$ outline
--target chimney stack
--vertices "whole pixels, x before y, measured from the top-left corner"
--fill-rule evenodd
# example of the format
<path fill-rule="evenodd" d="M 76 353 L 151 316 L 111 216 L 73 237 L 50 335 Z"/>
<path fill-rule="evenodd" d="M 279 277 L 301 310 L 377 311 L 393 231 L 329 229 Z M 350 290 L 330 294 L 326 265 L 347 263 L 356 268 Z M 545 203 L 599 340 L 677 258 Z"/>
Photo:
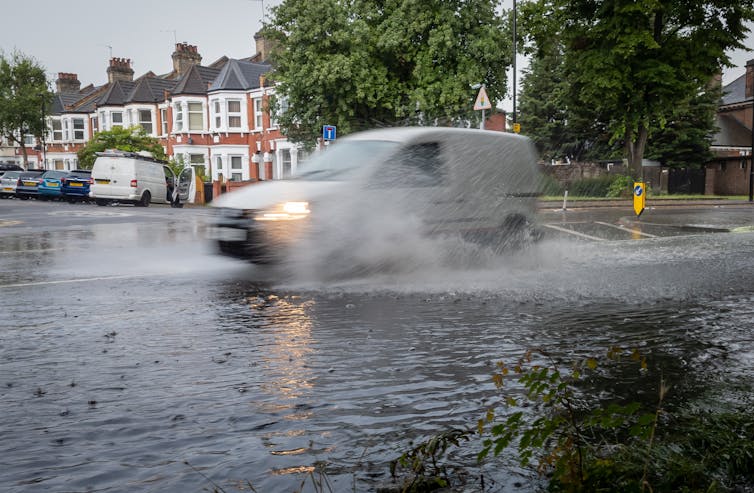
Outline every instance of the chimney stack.
<path fill-rule="evenodd" d="M 195 45 L 190 45 L 184 42 L 185 43 L 177 43 L 175 51 L 172 56 L 174 71 L 178 73 L 179 76 L 183 75 L 189 70 L 191 66 L 200 64 L 202 58 L 200 54 L 199 54 Z"/>
<path fill-rule="evenodd" d="M 131 59 L 119 58 L 114 57 L 110 59 L 110 63 L 107 71 L 109 84 L 118 81 L 125 81 L 129 82 L 133 81 L 134 70 L 131 67 Z"/>
<path fill-rule="evenodd" d="M 267 61 L 270 55 L 271 50 L 273 46 L 273 42 L 264 37 L 261 32 L 257 32 L 254 36 L 254 38 L 256 53 L 253 58 L 255 62 L 263 63 Z"/>
<path fill-rule="evenodd" d="M 754 94 L 754 58 L 746 63 L 745 86 L 745 98 L 750 99 Z"/>
<path fill-rule="evenodd" d="M 56 81 L 57 92 L 62 93 L 76 93 L 80 91 L 81 84 L 78 79 L 77 74 L 73 73 L 64 73 L 60 72 Z"/>

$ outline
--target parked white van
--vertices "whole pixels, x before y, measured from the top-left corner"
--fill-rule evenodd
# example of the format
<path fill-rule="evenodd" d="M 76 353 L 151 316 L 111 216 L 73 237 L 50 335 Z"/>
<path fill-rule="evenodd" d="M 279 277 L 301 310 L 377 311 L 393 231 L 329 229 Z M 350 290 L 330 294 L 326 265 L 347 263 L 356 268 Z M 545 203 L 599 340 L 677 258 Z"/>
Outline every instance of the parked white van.
<path fill-rule="evenodd" d="M 90 197 L 99 205 L 104 206 L 113 202 L 124 203 L 129 203 L 145 207 L 152 203 L 180 203 L 174 196 L 177 180 L 174 174 L 164 161 L 155 159 L 148 153 L 138 153 L 109 150 L 98 154 L 91 172 L 92 182 L 90 189 Z M 193 168 L 186 168 L 186 174 L 191 173 Z M 180 197 L 182 201 L 186 202 L 186 197 Z"/>
<path fill-rule="evenodd" d="M 536 148 L 528 138 L 510 133 L 458 128 L 414 127 L 373 130 L 347 136 L 320 152 L 299 168 L 298 176 L 293 179 L 254 184 L 217 197 L 210 205 L 218 209 L 211 234 L 221 253 L 259 263 L 276 262 L 290 252 L 289 247 L 315 248 L 327 241 L 343 252 L 389 249 L 402 241 L 413 241 L 414 237 L 458 236 L 464 241 L 491 246 L 496 251 L 504 250 L 515 239 L 536 237 L 533 220 L 541 184 Z M 301 242 L 303 232 L 314 233 L 314 241 Z"/>

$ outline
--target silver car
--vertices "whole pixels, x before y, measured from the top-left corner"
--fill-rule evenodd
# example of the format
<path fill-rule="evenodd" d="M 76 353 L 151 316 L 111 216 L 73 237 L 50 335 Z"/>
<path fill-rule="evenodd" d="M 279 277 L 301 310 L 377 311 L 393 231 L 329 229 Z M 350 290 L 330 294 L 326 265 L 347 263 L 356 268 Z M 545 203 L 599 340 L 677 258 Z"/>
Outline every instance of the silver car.
<path fill-rule="evenodd" d="M 14 197 L 15 195 L 17 184 L 22 171 L 7 171 L 0 179 L 0 198 L 7 198 Z"/>

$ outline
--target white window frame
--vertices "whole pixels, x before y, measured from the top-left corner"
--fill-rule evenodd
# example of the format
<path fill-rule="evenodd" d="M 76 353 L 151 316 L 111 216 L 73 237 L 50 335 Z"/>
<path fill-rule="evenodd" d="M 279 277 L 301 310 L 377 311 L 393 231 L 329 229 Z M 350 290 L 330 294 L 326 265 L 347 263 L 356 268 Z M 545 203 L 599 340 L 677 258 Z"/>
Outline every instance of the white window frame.
<path fill-rule="evenodd" d="M 204 121 L 204 108 L 202 102 L 198 101 L 190 101 L 187 103 L 188 121 L 188 132 L 201 132 L 205 130 Z M 196 120 L 198 116 L 198 123 Z"/>
<path fill-rule="evenodd" d="M 62 119 L 54 118 L 51 121 L 52 141 L 59 142 L 63 142 L 63 124 L 61 120 Z"/>
<path fill-rule="evenodd" d="M 253 98 L 254 120 L 254 129 L 259 131 L 263 130 L 263 99 L 261 96 Z"/>
<path fill-rule="evenodd" d="M 222 127 L 223 116 L 222 111 L 222 107 L 221 100 L 216 99 L 211 102 L 212 106 L 212 111 L 213 125 L 215 130 L 220 130 Z"/>
<path fill-rule="evenodd" d="M 184 126 L 183 109 L 181 103 L 175 103 L 174 106 L 174 125 L 173 129 L 174 133 L 179 133 L 184 131 Z"/>
<path fill-rule="evenodd" d="M 225 101 L 225 105 L 227 117 L 227 128 L 230 130 L 239 130 L 243 128 L 243 105 L 241 99 L 228 99 Z M 238 104 L 238 110 L 231 110 L 231 104 Z M 233 125 L 231 120 L 231 119 L 238 118 L 238 125 Z"/>
<path fill-rule="evenodd" d="M 76 141 L 82 141 L 86 140 L 86 128 L 85 119 L 82 117 L 72 117 L 71 121 L 73 140 Z M 77 128 L 77 124 L 80 124 L 80 128 Z"/>
<path fill-rule="evenodd" d="M 288 111 L 288 100 L 285 96 L 280 96 L 277 101 L 277 107 L 275 112 L 270 114 L 270 126 L 275 128 L 279 127 L 279 117 Z"/>
<path fill-rule="evenodd" d="M 140 108 L 135 110 L 138 119 L 136 123 L 143 128 L 147 135 L 154 135 L 154 130 L 153 117 L 152 110 L 147 108 Z M 143 114 L 144 113 L 148 114 L 148 120 L 142 120 Z"/>
<path fill-rule="evenodd" d="M 168 120 L 167 122 L 168 114 L 168 109 L 166 108 L 160 108 L 161 126 L 161 131 L 163 136 L 168 134 Z"/>
<path fill-rule="evenodd" d="M 123 112 L 116 111 L 112 111 L 110 115 L 111 121 L 111 128 L 121 127 L 121 129 L 124 125 L 123 124 Z M 116 121 L 116 115 L 118 120 L 120 120 L 121 121 Z"/>

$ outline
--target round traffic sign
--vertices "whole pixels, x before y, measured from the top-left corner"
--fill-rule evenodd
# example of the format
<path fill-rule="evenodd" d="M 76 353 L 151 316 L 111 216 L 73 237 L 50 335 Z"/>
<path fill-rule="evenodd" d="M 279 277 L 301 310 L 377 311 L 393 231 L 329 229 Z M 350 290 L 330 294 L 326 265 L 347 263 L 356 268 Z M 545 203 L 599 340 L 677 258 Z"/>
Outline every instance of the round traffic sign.
<path fill-rule="evenodd" d="M 642 195 L 643 193 L 643 188 L 641 185 L 637 185 L 634 189 L 634 194 L 638 197 Z"/>

